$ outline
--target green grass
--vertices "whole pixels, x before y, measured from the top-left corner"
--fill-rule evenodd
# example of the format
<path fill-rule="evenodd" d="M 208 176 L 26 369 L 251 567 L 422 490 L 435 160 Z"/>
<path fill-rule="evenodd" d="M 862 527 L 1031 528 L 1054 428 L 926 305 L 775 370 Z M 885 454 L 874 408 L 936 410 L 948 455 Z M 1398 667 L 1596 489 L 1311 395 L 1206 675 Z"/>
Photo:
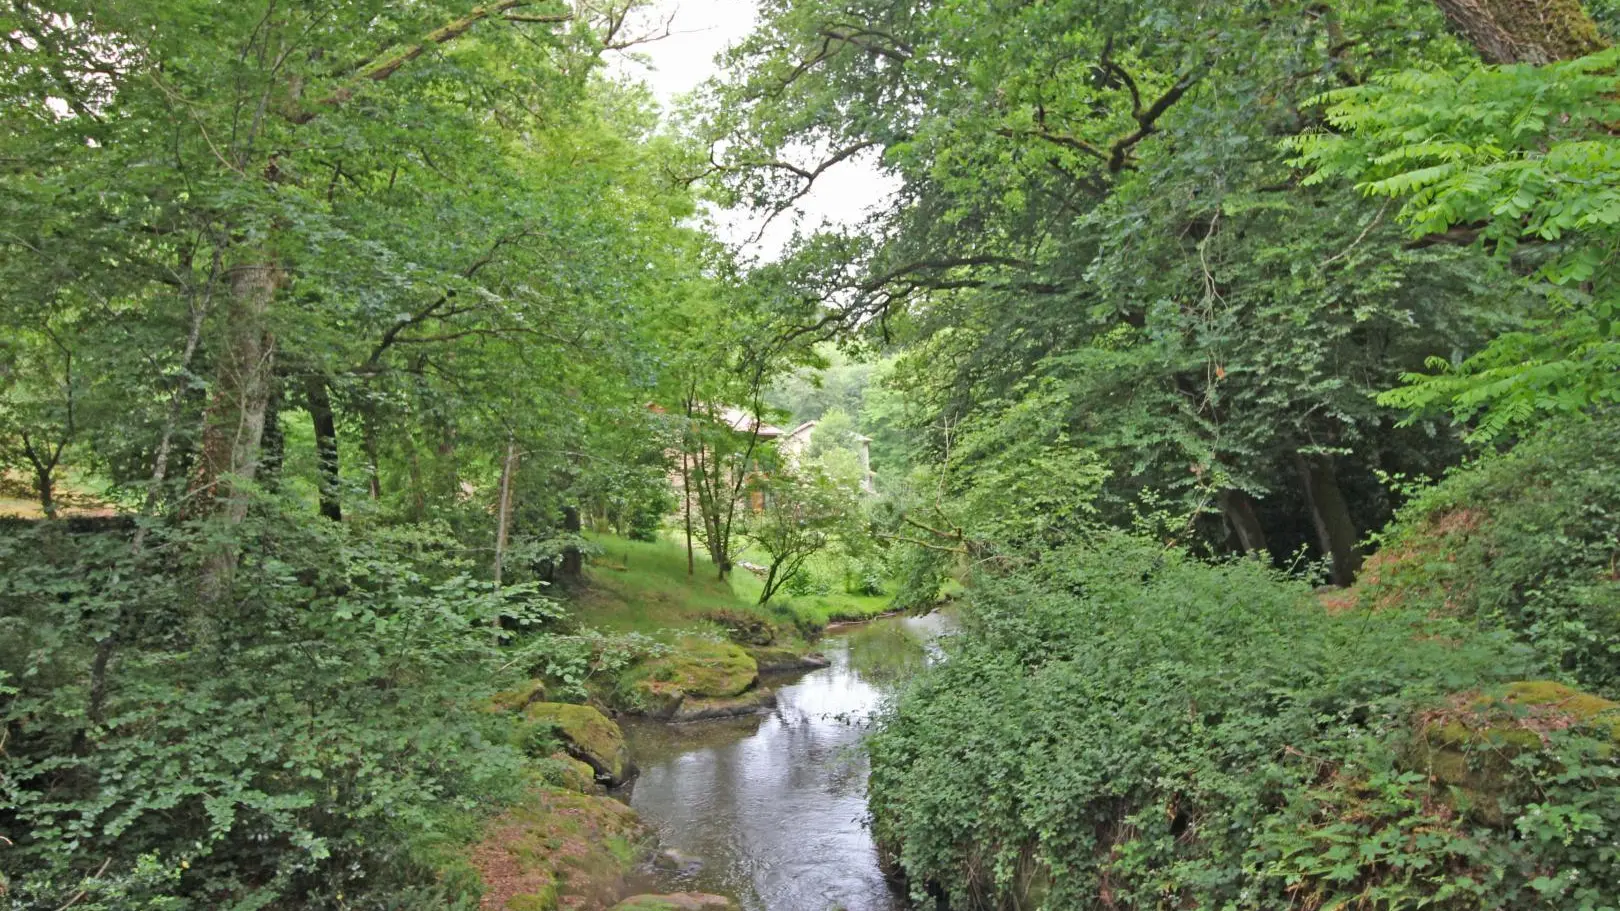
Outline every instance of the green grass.
<path fill-rule="evenodd" d="M 838 591 L 790 598 L 780 593 L 769 609 L 756 605 L 763 586 L 762 580 L 739 567 L 726 582 L 718 580 L 715 566 L 700 546 L 695 553 L 695 572 L 689 577 L 684 539 L 666 537 L 653 542 L 632 541 L 613 536 L 592 534 L 587 536 L 601 550 L 587 569 L 587 588 L 570 602 L 581 624 L 613 632 L 636 632 L 652 635 L 700 626 L 704 614 L 722 610 L 762 613 L 781 624 L 796 623 L 801 627 L 818 628 L 830 622 L 868 619 L 888 611 L 890 596 L 857 596 Z M 758 556 L 744 553 L 738 559 L 762 563 Z"/>
<path fill-rule="evenodd" d="M 687 629 L 699 624 L 704 614 L 720 610 L 755 611 L 752 600 L 734 590 L 730 584 L 718 580 L 716 568 L 701 548 L 695 553 L 695 574 L 687 575 L 687 557 L 683 542 L 666 538 L 653 542 L 632 541 L 612 536 L 588 534 L 588 538 L 602 550 L 587 567 L 587 588 L 570 603 L 582 624 L 612 632 L 637 632 L 652 635 L 666 630 Z"/>

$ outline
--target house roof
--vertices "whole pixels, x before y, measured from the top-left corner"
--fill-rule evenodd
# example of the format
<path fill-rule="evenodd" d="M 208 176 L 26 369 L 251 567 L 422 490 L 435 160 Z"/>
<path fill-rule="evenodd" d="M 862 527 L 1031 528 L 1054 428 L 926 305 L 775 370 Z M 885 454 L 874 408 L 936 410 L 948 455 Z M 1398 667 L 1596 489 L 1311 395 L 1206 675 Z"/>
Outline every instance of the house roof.
<path fill-rule="evenodd" d="M 720 413 L 719 418 L 735 431 L 743 433 L 756 433 L 758 437 L 765 439 L 775 439 L 784 435 L 785 431 L 778 427 L 761 421 L 753 415 L 739 408 L 727 405 Z"/>
<path fill-rule="evenodd" d="M 807 437 L 820 422 L 812 419 L 802 423 L 783 435 L 782 440 L 796 440 L 802 437 Z M 869 443 L 873 441 L 871 437 L 855 433 L 854 440 L 861 443 Z"/>
<path fill-rule="evenodd" d="M 807 436 L 814 428 L 818 422 L 813 420 L 804 422 L 785 434 L 784 439 L 797 439 L 803 436 Z"/>

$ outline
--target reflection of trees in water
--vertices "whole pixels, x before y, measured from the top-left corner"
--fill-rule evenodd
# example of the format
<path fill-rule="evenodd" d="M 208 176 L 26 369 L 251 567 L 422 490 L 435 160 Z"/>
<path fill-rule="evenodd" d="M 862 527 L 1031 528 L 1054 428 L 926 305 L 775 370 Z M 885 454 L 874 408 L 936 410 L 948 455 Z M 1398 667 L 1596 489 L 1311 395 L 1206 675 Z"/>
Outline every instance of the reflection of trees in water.
<path fill-rule="evenodd" d="M 878 622 L 855 629 L 848 634 L 849 650 L 851 666 L 870 682 L 881 685 L 894 683 L 907 679 L 921 670 L 927 664 L 927 651 L 924 641 L 908 627 L 897 623 Z"/>

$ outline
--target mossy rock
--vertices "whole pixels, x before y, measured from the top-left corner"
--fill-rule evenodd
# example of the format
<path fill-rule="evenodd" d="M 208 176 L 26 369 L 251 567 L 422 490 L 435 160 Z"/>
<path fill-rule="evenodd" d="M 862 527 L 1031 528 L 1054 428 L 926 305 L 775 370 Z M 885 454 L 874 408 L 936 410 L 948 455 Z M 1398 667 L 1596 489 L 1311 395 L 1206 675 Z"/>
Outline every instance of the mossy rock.
<path fill-rule="evenodd" d="M 483 907 L 513 911 L 555 911 L 560 908 L 605 908 L 625 892 L 627 878 L 652 844 L 649 832 L 631 808 L 611 798 L 581 794 L 559 788 L 539 788 L 522 804 L 494 821 L 483 839 L 472 851 L 471 860 L 486 886 Z"/>
<path fill-rule="evenodd" d="M 545 700 L 546 684 L 541 680 L 531 680 L 519 686 L 496 693 L 490 700 L 490 709 L 501 712 L 520 711 L 532 703 Z"/>
<path fill-rule="evenodd" d="M 646 679 L 669 683 L 689 696 L 715 698 L 735 696 L 745 691 L 757 681 L 758 671 L 756 663 L 741 646 L 727 642 L 723 643 L 700 639 L 681 640 L 671 653 L 651 660 L 644 665 Z"/>
<path fill-rule="evenodd" d="M 735 697 L 718 699 L 687 698 L 667 720 L 674 722 L 684 722 L 746 716 L 765 712 L 776 705 L 776 696 L 774 691 L 768 688 L 756 688 Z"/>
<path fill-rule="evenodd" d="M 630 898 L 614 906 L 610 911 L 740 911 L 740 906 L 736 901 L 722 896 L 700 893 L 676 893 L 664 895 L 641 895 Z"/>
<path fill-rule="evenodd" d="M 595 769 L 589 764 L 565 753 L 559 752 L 546 757 L 551 765 L 549 778 L 556 784 L 569 790 L 593 795 L 601 790 L 597 782 Z"/>
<path fill-rule="evenodd" d="M 612 785 L 621 784 L 635 773 L 622 731 L 617 724 L 591 706 L 560 703 L 539 702 L 531 704 L 524 712 L 529 721 L 552 724 L 565 741 L 568 753 L 590 765 L 598 779 Z"/>
<path fill-rule="evenodd" d="M 778 673 L 809 670 L 830 666 L 830 662 L 823 656 L 818 653 L 808 653 L 785 645 L 745 647 L 746 652 L 753 658 L 760 673 Z"/>
<path fill-rule="evenodd" d="M 665 719 L 675 716 L 684 701 L 690 699 L 720 699 L 736 697 L 750 689 L 758 680 L 758 668 L 753 658 L 737 644 L 693 638 L 680 641 L 670 653 L 641 662 L 624 677 L 614 695 L 614 704 L 625 710 Z"/>
<path fill-rule="evenodd" d="M 1426 772 L 1436 782 L 1454 789 L 1462 796 L 1472 817 L 1496 827 L 1507 823 L 1501 804 L 1513 782 L 1513 758 L 1523 752 L 1545 749 L 1549 733 L 1579 727 L 1620 745 L 1620 704 L 1549 680 L 1510 683 L 1500 697 L 1471 695 L 1455 698 L 1450 708 L 1426 717 L 1410 759 L 1412 765 Z"/>
<path fill-rule="evenodd" d="M 1615 701 L 1580 691 L 1559 683 L 1547 681 L 1531 681 L 1511 684 L 1508 688 L 1504 701 L 1511 704 L 1547 709 L 1565 716 L 1577 725 L 1607 731 L 1609 738 L 1620 745 L 1620 702 Z"/>

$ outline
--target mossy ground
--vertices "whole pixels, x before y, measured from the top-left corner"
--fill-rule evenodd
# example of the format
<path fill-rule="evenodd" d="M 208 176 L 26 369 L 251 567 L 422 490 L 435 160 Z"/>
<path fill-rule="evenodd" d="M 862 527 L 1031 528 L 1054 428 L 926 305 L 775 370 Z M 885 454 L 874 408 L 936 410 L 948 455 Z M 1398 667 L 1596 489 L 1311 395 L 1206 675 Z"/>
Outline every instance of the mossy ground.
<path fill-rule="evenodd" d="M 482 908 L 510 911 L 557 911 L 561 909 L 601 909 L 610 906 L 624 889 L 624 880 L 649 842 L 649 834 L 629 806 L 607 797 L 588 795 L 557 788 L 539 788 L 531 798 L 494 821 L 483 840 L 472 852 L 471 861 L 486 885 Z"/>
<path fill-rule="evenodd" d="M 728 697 L 740 694 L 753 684 L 758 674 L 756 662 L 742 647 L 732 643 L 688 637 L 676 641 L 676 651 L 643 663 L 637 674 L 647 679 L 670 684 L 688 695 L 702 697 Z"/>
<path fill-rule="evenodd" d="M 1500 805 L 1515 777 L 1514 756 L 1548 748 L 1550 733 L 1575 728 L 1603 734 L 1620 745 L 1620 704 L 1552 681 L 1526 681 L 1509 684 L 1501 694 L 1462 693 L 1452 699 L 1449 705 L 1420 717 L 1420 735 L 1410 756 L 1413 764 L 1436 781 L 1453 788 L 1473 818 L 1494 826 L 1507 822 Z"/>
<path fill-rule="evenodd" d="M 659 718 L 671 718 L 687 701 L 734 698 L 748 691 L 758 680 L 757 664 L 744 648 L 733 643 L 690 636 L 678 638 L 669 654 L 646 660 L 631 668 L 622 676 L 608 697 L 615 708 Z"/>

